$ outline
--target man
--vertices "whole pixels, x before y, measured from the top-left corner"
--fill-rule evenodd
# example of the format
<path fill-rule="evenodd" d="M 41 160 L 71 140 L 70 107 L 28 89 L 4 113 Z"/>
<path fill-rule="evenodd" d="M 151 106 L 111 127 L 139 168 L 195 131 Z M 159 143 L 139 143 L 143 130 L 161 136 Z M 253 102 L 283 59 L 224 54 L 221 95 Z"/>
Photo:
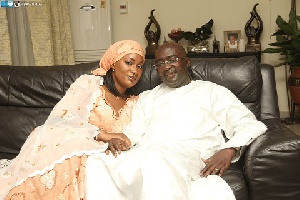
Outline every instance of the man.
<path fill-rule="evenodd" d="M 254 115 L 226 88 L 207 81 L 192 81 L 188 72 L 190 61 L 186 56 L 184 48 L 176 43 L 166 43 L 159 47 L 155 54 L 155 66 L 163 82 L 162 84 L 149 91 L 142 92 L 133 110 L 131 124 L 124 132 L 130 139 L 133 146 L 130 150 L 120 154 L 121 149 L 126 145 L 122 140 L 116 139 L 109 140 L 109 149 L 114 155 L 121 154 L 115 159 L 111 156 L 100 156 L 97 161 L 86 164 L 88 169 L 93 165 L 98 172 L 92 173 L 98 188 L 103 188 L 107 193 L 101 195 L 109 198 L 124 199 L 229 199 L 235 199 L 231 190 L 224 180 L 220 178 L 232 161 L 238 160 L 239 155 L 237 149 L 241 146 L 247 145 L 255 138 L 265 132 L 267 126 L 256 120 Z M 222 128 L 226 135 L 229 139 L 226 143 L 221 132 Z M 221 176 L 211 176 L 217 174 Z"/>

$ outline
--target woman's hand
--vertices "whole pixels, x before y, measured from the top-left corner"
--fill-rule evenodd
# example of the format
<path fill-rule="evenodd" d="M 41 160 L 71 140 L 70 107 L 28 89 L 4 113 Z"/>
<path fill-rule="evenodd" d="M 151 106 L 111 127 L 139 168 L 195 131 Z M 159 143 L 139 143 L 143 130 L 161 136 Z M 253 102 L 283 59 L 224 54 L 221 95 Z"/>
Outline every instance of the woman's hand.
<path fill-rule="evenodd" d="M 130 147 L 131 146 L 127 144 L 124 140 L 117 138 L 113 138 L 108 141 L 108 147 L 105 152 L 107 155 L 111 152 L 114 156 L 115 157 L 117 157 L 118 154 L 121 154 L 121 151 L 125 151 L 129 149 Z"/>
<path fill-rule="evenodd" d="M 217 152 L 212 156 L 209 158 L 205 160 L 203 160 L 206 165 L 201 171 L 200 174 L 201 177 L 205 177 L 209 175 L 214 175 L 219 174 L 217 175 L 222 176 L 227 169 L 230 165 L 232 160 L 236 154 L 236 149 L 232 148 L 226 148 L 228 149 L 223 149 Z"/>

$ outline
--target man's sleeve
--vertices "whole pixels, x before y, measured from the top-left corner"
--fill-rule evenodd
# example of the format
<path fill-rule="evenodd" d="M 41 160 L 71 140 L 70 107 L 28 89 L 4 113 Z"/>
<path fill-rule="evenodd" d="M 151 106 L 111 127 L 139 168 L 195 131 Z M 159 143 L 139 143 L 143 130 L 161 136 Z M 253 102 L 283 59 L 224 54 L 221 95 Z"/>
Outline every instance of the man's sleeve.
<path fill-rule="evenodd" d="M 213 115 L 220 126 L 224 131 L 226 136 L 229 140 L 219 149 L 223 149 L 233 147 L 241 147 L 249 144 L 256 138 L 260 135 L 264 133 L 267 129 L 266 125 L 261 122 L 257 120 L 253 113 L 230 91 L 228 89 L 221 86 L 217 86 L 217 87 L 213 89 L 211 95 L 213 111 Z"/>

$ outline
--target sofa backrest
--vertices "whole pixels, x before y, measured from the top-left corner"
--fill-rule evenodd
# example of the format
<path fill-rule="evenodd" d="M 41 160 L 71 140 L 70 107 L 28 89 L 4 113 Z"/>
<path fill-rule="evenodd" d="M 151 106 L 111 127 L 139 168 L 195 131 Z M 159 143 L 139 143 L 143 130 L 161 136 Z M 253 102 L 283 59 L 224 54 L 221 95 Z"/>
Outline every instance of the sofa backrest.
<path fill-rule="evenodd" d="M 34 128 L 44 123 L 54 106 L 63 96 L 70 85 L 72 83 L 81 75 L 89 72 L 98 66 L 98 62 L 94 63 L 83 64 L 72 66 L 49 66 L 45 67 L 29 66 L 0 66 L 0 148 L 0 158 L 12 158 L 16 156 L 28 135 Z"/>
<path fill-rule="evenodd" d="M 98 67 L 98 62 L 94 62 L 69 66 L 52 66 L 42 67 L 30 66 L 26 67 L 22 66 L 0 66 L 0 144 L 0 158 L 12 158 L 16 156 L 28 135 L 36 127 L 43 124 L 54 106 L 63 96 L 71 84 L 82 74 L 89 74 L 90 71 Z M 259 64 L 255 57 L 233 58 L 235 59 L 195 58 L 191 59 L 191 76 L 194 80 L 198 79 L 211 81 L 224 86 L 231 90 L 259 119 L 275 118 L 279 117 L 278 110 L 277 96 L 274 77 L 274 70 L 272 66 Z M 143 74 L 138 84 L 132 89 L 136 95 L 145 90 L 151 89 L 161 83 L 159 76 L 153 66 L 153 60 L 146 59 L 143 69 Z M 263 85 L 262 76 L 265 80 Z M 263 70 L 260 69 L 263 65 Z"/>
<path fill-rule="evenodd" d="M 240 58 L 235 58 L 231 59 L 225 58 L 191 58 L 191 76 L 193 80 L 202 80 L 214 82 L 227 88 L 233 92 L 255 115 L 259 120 L 261 113 L 261 100 L 260 102 L 262 87 L 262 77 L 260 67 L 256 57 L 244 57 Z M 154 87 L 161 83 L 161 81 L 154 67 L 151 66 L 153 61 L 149 61 L 144 67 L 144 71 L 145 75 L 140 80 L 142 84 L 138 84 L 135 86 L 137 94 L 144 90 L 153 88 Z"/>

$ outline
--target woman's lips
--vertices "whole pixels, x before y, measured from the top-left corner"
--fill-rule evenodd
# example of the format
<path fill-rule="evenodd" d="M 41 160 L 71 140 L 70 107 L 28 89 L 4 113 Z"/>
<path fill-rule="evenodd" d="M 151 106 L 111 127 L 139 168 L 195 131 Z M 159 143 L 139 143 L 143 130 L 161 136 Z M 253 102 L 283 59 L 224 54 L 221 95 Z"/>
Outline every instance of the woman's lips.
<path fill-rule="evenodd" d="M 136 82 L 137 78 L 134 76 L 128 76 L 128 79 L 132 82 Z"/>

